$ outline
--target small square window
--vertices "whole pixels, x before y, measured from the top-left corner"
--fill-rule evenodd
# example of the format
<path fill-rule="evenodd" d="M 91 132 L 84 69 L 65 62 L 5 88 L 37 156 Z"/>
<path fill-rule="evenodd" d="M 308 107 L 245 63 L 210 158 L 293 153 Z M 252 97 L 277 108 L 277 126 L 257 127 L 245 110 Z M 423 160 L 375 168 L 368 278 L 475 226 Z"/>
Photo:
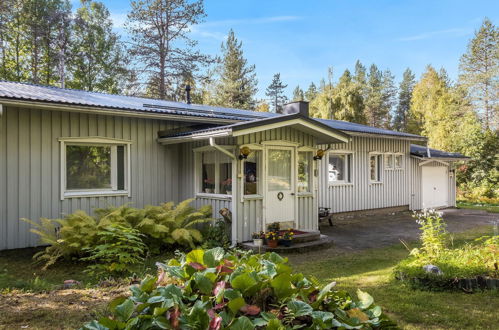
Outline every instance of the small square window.
<path fill-rule="evenodd" d="M 201 181 L 200 185 L 202 193 L 217 194 L 221 194 L 232 195 L 232 161 L 229 156 L 217 151 L 200 152 L 201 166 Z"/>
<path fill-rule="evenodd" d="M 403 169 L 403 155 L 399 154 L 398 154 L 396 155 L 395 156 L 395 168 L 398 169 Z"/>
<path fill-rule="evenodd" d="M 312 152 L 298 152 L 298 192 L 311 192 L 312 160 Z"/>
<path fill-rule="evenodd" d="M 330 184 L 343 183 L 351 183 L 351 170 L 352 154 L 343 154 L 329 153 L 328 170 L 328 180 Z"/>
<path fill-rule="evenodd" d="M 252 151 L 244 161 L 244 168 L 243 166 L 244 174 L 244 195 L 256 195 L 260 194 L 260 178 L 261 172 L 260 168 L 261 156 L 261 151 L 256 150 Z"/>
<path fill-rule="evenodd" d="M 385 154 L 384 157 L 385 169 L 393 169 L 394 167 L 394 155 L 392 154 Z"/>

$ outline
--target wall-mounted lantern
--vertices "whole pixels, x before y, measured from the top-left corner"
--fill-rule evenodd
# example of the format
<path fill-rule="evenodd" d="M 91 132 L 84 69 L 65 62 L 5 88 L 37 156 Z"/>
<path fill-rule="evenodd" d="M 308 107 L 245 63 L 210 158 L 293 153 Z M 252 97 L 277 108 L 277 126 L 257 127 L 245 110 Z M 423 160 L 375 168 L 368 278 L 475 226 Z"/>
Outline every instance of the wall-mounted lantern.
<path fill-rule="evenodd" d="M 240 150 L 239 160 L 246 159 L 247 159 L 248 155 L 251 153 L 251 149 L 250 148 L 245 146 L 246 147 L 242 147 Z"/>
<path fill-rule="evenodd" d="M 321 160 L 323 157 L 325 153 L 326 152 L 322 149 L 318 149 L 320 150 L 317 150 L 316 155 L 312 158 L 315 160 Z"/>

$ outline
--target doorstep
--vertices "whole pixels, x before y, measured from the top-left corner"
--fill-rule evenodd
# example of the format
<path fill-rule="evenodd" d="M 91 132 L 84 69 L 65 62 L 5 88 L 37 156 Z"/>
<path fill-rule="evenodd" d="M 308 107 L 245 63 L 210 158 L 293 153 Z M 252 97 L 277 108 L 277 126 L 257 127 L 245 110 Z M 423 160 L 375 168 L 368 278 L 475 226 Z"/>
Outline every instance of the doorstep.
<path fill-rule="evenodd" d="M 326 235 L 321 234 L 317 237 L 318 239 L 310 241 L 300 242 L 293 242 L 290 247 L 282 246 L 278 246 L 275 248 L 271 248 L 265 245 L 259 247 L 253 244 L 253 241 L 249 241 L 241 243 L 242 248 L 253 251 L 259 253 L 269 252 L 284 253 L 300 253 L 312 251 L 315 251 L 319 249 L 326 249 L 332 246 L 333 242 L 332 238 Z"/>

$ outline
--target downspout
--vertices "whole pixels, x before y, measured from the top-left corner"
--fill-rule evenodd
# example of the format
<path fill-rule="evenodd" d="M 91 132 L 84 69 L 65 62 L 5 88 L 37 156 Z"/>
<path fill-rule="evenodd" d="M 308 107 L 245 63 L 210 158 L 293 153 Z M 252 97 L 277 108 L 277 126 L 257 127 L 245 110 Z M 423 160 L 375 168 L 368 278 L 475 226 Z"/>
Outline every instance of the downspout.
<path fill-rule="evenodd" d="M 237 216 L 237 212 L 234 212 L 233 215 L 231 227 L 232 241 L 232 245 L 231 243 L 230 248 L 235 248 L 237 244 L 237 239 L 234 238 L 237 236 L 237 228 L 236 224 Z M 232 160 L 237 161 L 237 159 L 235 155 L 227 150 L 216 144 L 215 140 L 212 136 L 211 138 L 210 136 L 209 141 L 210 146 L 223 153 L 230 157 Z M 232 206 L 233 210 L 236 202 L 237 204 L 237 198 L 234 198 L 234 192 L 237 192 L 237 187 L 233 191 L 232 202 Z"/>

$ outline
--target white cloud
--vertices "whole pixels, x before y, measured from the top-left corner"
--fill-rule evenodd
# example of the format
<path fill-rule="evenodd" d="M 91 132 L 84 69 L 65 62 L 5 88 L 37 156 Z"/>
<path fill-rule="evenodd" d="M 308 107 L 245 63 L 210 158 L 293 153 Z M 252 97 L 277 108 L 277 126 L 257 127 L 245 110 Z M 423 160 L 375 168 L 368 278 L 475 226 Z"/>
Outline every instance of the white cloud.
<path fill-rule="evenodd" d="M 269 16 L 271 17 L 247 18 L 240 19 L 224 20 L 206 22 L 199 25 L 201 26 L 206 27 L 226 26 L 241 25 L 248 25 L 263 24 L 276 22 L 280 22 L 293 21 L 302 19 L 302 17 L 296 16 Z"/>
<path fill-rule="evenodd" d="M 453 29 L 440 30 L 423 33 L 416 35 L 405 37 L 400 38 L 397 40 L 402 41 L 411 41 L 429 39 L 434 37 L 443 36 L 450 36 L 457 37 L 469 35 L 472 32 L 468 29 L 462 28 L 451 28 Z"/>
<path fill-rule="evenodd" d="M 110 14 L 110 18 L 113 22 L 114 29 L 115 28 L 124 28 L 125 23 L 127 18 L 127 14 L 125 13 L 112 13 Z"/>

